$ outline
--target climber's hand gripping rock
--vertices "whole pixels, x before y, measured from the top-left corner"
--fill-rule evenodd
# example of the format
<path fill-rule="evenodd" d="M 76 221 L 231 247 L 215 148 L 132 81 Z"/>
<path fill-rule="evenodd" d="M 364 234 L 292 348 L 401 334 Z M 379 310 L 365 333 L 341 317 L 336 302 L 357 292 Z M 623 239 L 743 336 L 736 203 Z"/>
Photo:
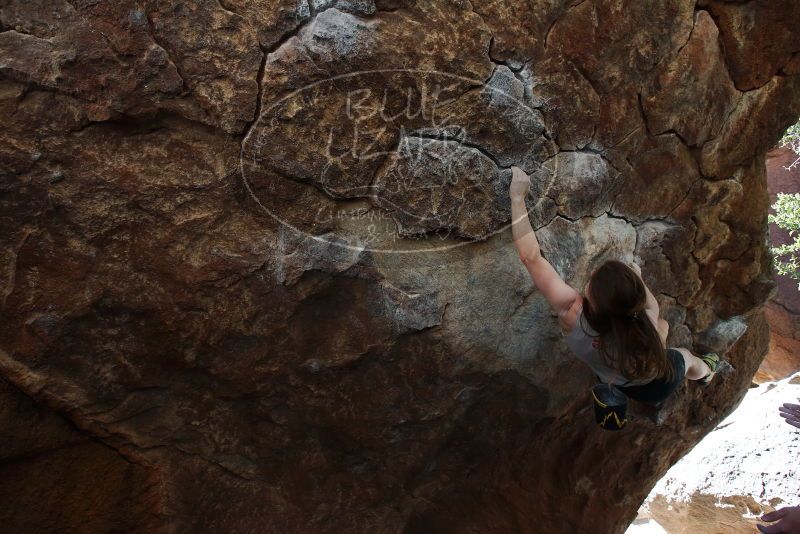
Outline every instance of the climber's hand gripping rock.
<path fill-rule="evenodd" d="M 515 166 L 511 166 L 512 174 L 512 178 L 509 190 L 509 194 L 512 200 L 515 199 L 524 199 L 528 194 L 530 190 L 530 184 L 531 186 L 530 178 L 523 170 Z"/>

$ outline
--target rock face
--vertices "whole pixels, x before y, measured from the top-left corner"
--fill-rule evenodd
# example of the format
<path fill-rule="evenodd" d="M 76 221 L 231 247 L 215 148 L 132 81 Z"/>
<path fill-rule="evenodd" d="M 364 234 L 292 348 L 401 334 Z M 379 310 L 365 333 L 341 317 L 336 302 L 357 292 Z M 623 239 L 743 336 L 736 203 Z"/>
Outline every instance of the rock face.
<path fill-rule="evenodd" d="M 102 453 L 113 476 L 74 478 L 99 464 L 92 453 L 80 453 L 47 469 L 34 469 L 36 440 L 15 445 L 0 479 L 15 488 L 48 487 L 66 480 L 101 485 L 103 495 L 129 503 L 125 510 L 101 516 L 142 532 L 622 532 L 657 479 L 741 400 L 768 345 L 762 306 L 773 288 L 766 249 L 765 153 L 800 113 L 800 5 L 792 0 L 716 1 L 654 0 L 631 2 L 588 0 L 496 2 L 385 0 L 119 1 L 9 1 L 0 6 L 0 361 L 4 379 Z M 713 331 L 715 342 L 729 345 L 742 328 L 717 328 L 730 323 L 748 327 L 727 355 L 735 369 L 706 389 L 687 383 L 665 408 L 660 426 L 639 417 L 620 435 L 597 429 L 587 405 L 592 373 L 568 353 L 549 308 L 521 265 L 512 244 L 507 193 L 511 164 L 531 173 L 530 213 L 546 255 L 573 286 L 582 288 L 592 267 L 609 258 L 637 259 L 671 326 L 671 343 L 688 345 Z M 48 531 L 58 519 L 58 498 L 46 501 L 47 513 L 20 518 L 13 496 L 3 500 L 3 521 L 14 531 Z M 64 439 L 55 426 L 36 439 L 50 443 Z"/>
<path fill-rule="evenodd" d="M 158 531 L 164 528 L 164 510 L 160 486 L 164 482 L 158 471 L 127 461 L 115 450 L 95 438 L 88 438 L 63 417 L 40 405 L 4 380 L 0 380 L 0 423 L 3 429 L 3 442 L 0 451 L 0 482 L 6 503 L 0 508 L 0 520 L 9 532 L 107 532 Z"/>
<path fill-rule="evenodd" d="M 653 489 L 642 508 L 642 518 L 654 518 L 670 534 L 686 534 L 700 532 L 732 534 L 756 532 L 757 519 L 763 514 L 778 508 L 797 505 L 800 488 L 796 458 L 800 450 L 796 429 L 786 424 L 778 413 L 778 406 L 786 402 L 796 403 L 800 392 L 800 375 L 795 375 L 778 382 L 765 383 L 749 390 L 737 411 L 726 419 L 685 457 L 679 461 Z"/>

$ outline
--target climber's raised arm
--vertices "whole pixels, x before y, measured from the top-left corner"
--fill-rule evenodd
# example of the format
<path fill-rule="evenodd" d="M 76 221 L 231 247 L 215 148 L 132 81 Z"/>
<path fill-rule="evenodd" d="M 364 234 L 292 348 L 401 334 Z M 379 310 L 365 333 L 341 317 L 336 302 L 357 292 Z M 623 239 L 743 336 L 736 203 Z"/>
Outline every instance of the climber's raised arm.
<path fill-rule="evenodd" d="M 654 320 L 659 319 L 660 311 L 658 301 L 649 289 L 642 276 L 641 269 L 637 264 L 633 263 L 629 265 L 635 273 L 639 276 L 643 284 L 646 296 L 646 300 L 645 309 L 654 315 Z"/>
<path fill-rule="evenodd" d="M 657 300 L 646 284 L 642 276 L 641 269 L 637 264 L 633 263 L 630 266 L 634 272 L 638 275 L 641 280 L 645 290 L 646 298 L 645 311 L 656 326 L 656 328 L 665 346 L 666 345 L 669 329 L 669 325 L 664 319 L 660 318 L 660 308 Z"/>
<path fill-rule="evenodd" d="M 657 318 L 659 314 L 659 306 L 657 300 L 647 286 L 642 276 L 641 269 L 635 262 L 629 265 L 633 271 L 637 274 L 642 281 L 645 290 L 646 296 L 646 302 L 645 309 L 651 310 L 655 312 Z"/>
<path fill-rule="evenodd" d="M 530 188 L 530 177 L 518 167 L 512 166 L 512 179 L 509 191 L 511 200 L 512 222 L 512 232 L 515 246 L 536 287 L 555 310 L 560 313 L 566 312 L 581 295 L 578 291 L 566 284 L 549 262 L 542 256 L 540 247 L 534 231 L 529 220 L 525 200 Z"/>

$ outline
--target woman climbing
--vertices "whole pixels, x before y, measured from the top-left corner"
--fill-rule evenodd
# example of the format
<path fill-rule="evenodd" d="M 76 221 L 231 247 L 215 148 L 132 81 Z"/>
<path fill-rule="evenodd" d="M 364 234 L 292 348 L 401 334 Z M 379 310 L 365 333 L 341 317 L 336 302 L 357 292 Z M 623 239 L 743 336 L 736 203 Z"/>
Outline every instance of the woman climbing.
<path fill-rule="evenodd" d="M 685 348 L 667 348 L 668 323 L 659 317 L 658 303 L 643 281 L 638 267 L 613 260 L 607 261 L 592 272 L 582 294 L 566 284 L 548 261 L 542 256 L 539 244 L 528 218 L 525 200 L 530 188 L 530 177 L 518 167 L 512 166 L 512 179 L 509 190 L 512 210 L 512 232 L 516 248 L 535 285 L 556 312 L 567 343 L 576 356 L 588 364 L 601 381 L 616 386 L 630 398 L 650 404 L 659 404 L 682 383 L 684 376 L 691 380 L 710 381 L 719 366 L 719 357 L 713 352 L 698 358 Z"/>

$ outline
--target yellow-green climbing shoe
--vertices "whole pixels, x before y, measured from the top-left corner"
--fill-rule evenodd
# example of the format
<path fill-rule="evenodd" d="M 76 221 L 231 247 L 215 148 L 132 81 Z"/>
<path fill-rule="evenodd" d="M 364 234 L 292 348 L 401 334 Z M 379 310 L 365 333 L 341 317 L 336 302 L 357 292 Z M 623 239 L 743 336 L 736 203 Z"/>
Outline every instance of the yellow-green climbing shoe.
<path fill-rule="evenodd" d="M 717 354 L 712 352 L 713 353 L 707 353 L 699 357 L 703 362 L 707 364 L 710 370 L 709 374 L 702 378 L 700 382 L 704 384 L 708 384 L 713 378 L 720 366 L 722 362 Z"/>

